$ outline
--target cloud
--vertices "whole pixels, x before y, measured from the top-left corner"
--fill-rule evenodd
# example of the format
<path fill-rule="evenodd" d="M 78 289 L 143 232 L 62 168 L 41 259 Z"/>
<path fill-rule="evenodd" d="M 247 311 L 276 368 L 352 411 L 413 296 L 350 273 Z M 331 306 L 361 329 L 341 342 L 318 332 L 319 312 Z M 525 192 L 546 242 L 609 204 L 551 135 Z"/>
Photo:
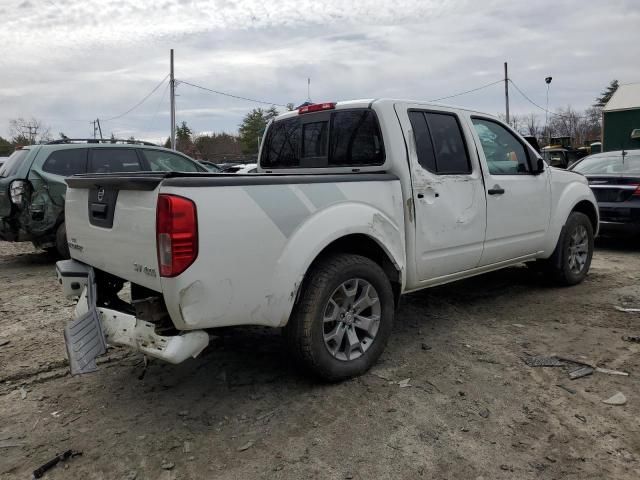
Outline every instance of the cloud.
<path fill-rule="evenodd" d="M 222 91 L 281 104 L 303 102 L 307 96 L 307 77 L 311 77 L 311 96 L 315 100 L 386 97 L 432 99 L 467 90 L 502 78 L 502 62 L 509 61 L 510 76 L 535 102 L 544 104 L 546 88 L 542 78 L 553 75 L 550 97 L 551 108 L 570 104 L 578 108 L 587 107 L 612 78 L 638 82 L 634 45 L 640 41 L 640 13 L 632 0 L 611 0 L 604 9 L 596 2 L 542 0 L 528 3 L 501 0 L 394 0 L 342 1 L 170 0 L 129 2 L 114 0 L 47 0 L 10 6 L 0 1 L 0 15 L 4 20 L 0 33 L 2 82 L 0 88 L 0 135 L 7 135 L 9 118 L 35 116 L 48 122 L 54 131 L 86 135 L 92 119 L 118 116 L 140 101 L 168 72 L 168 50 L 176 48 L 176 78 Z M 258 105 L 204 92 L 180 83 L 177 96 L 178 120 L 186 120 L 195 131 L 236 130 L 245 112 Z M 103 131 L 121 130 L 137 136 L 166 137 L 168 130 L 168 93 L 164 85 L 131 114 L 103 125 Z M 494 113 L 504 110 L 503 85 L 498 85 L 452 99 L 452 103 Z M 512 89 L 511 111 L 524 113 L 537 110 Z"/>

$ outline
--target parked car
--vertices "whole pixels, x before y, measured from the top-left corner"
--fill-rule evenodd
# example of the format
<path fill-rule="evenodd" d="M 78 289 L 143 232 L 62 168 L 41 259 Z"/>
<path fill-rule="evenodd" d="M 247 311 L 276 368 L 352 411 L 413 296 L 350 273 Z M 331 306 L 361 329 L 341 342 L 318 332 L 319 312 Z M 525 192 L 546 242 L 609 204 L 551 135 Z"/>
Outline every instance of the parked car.
<path fill-rule="evenodd" d="M 232 173 L 243 174 L 252 173 L 256 173 L 257 171 L 257 165 L 256 163 L 252 163 L 250 164 L 239 165 L 237 166 L 238 168 Z"/>
<path fill-rule="evenodd" d="M 199 163 L 205 167 L 208 170 L 212 172 L 217 173 L 221 172 L 221 171 L 220 167 L 216 164 L 212 162 L 204 160 L 199 160 Z"/>
<path fill-rule="evenodd" d="M 0 169 L 0 239 L 13 242 L 30 241 L 37 247 L 53 251 L 65 257 L 69 255 L 66 236 L 64 204 L 66 188 L 65 178 L 79 173 L 97 173 L 155 171 L 207 172 L 207 170 L 188 157 L 176 152 L 145 142 L 120 141 L 114 144 L 112 139 L 101 143 L 96 140 L 73 140 L 67 139 L 46 144 L 22 147 L 14 152 Z"/>
<path fill-rule="evenodd" d="M 218 164 L 218 168 L 219 167 L 221 172 L 224 173 L 235 173 L 235 171 L 243 164 L 233 163 L 228 163 L 230 162 L 226 163 Z"/>
<path fill-rule="evenodd" d="M 87 175 L 68 179 L 67 218 L 73 260 L 57 262 L 58 277 L 66 295 L 79 297 L 75 317 L 64 330 L 73 374 L 96 369 L 95 358 L 109 343 L 123 345 L 175 364 L 198 355 L 209 343 L 209 329 L 246 324 L 285 328 L 286 341 L 297 364 L 326 380 L 340 380 L 364 373 L 380 357 L 391 334 L 394 315 L 400 295 L 525 262 L 539 261 L 551 278 L 567 286 L 582 282 L 589 269 L 599 220 L 595 198 L 583 175 L 548 167 L 527 142 L 509 126 L 490 115 L 431 104 L 383 99 L 307 105 L 276 117 L 266 129 L 258 164 L 259 175 L 219 175 L 141 174 L 134 180 L 123 174 Z M 128 281 L 132 302 L 123 306 L 115 297 Z M 104 190 L 104 198 L 97 201 L 97 182 Z M 230 205 L 234 208 L 214 208 L 210 206 Z M 114 215 L 106 220 L 102 210 Z"/>
<path fill-rule="evenodd" d="M 631 150 L 627 151 L 610 151 L 591 155 L 584 158 L 570 167 L 569 170 L 583 174 L 587 179 L 598 203 L 600 216 L 600 225 L 603 231 L 624 231 L 632 233 L 640 233 L 640 150 Z"/>

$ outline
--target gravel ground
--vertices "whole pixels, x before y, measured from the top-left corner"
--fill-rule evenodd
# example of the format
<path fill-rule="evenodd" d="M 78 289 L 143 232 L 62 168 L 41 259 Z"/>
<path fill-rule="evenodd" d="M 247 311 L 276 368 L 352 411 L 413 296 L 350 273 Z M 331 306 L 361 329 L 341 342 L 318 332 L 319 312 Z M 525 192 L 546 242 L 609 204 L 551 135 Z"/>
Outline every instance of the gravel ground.
<path fill-rule="evenodd" d="M 291 365 L 279 332 L 255 328 L 225 330 L 199 358 L 174 367 L 154 361 L 144 370 L 143 356 L 112 348 L 96 373 L 74 378 L 67 374 L 62 332 L 74 304 L 62 297 L 53 274 L 54 260 L 31 247 L 0 242 L 0 479 L 28 478 L 33 470 L 58 453 L 71 448 L 84 453 L 48 471 L 48 479 L 192 479 L 201 478 L 328 479 L 417 478 L 440 479 L 640 479 L 640 358 L 640 344 L 623 341 L 622 335 L 640 335 L 640 314 L 618 312 L 613 306 L 640 307 L 640 260 L 638 242 L 600 241 L 590 275 L 584 283 L 572 288 L 552 288 L 525 267 L 518 267 L 407 296 L 398 312 L 391 342 L 378 365 L 363 377 L 335 385 L 314 384 Z M 569 367 L 527 367 L 524 356 L 553 354 L 631 374 L 626 376 L 597 373 L 573 381 L 568 378 Z M 606 405 L 601 401 L 621 391 L 629 401 L 623 406 Z"/>

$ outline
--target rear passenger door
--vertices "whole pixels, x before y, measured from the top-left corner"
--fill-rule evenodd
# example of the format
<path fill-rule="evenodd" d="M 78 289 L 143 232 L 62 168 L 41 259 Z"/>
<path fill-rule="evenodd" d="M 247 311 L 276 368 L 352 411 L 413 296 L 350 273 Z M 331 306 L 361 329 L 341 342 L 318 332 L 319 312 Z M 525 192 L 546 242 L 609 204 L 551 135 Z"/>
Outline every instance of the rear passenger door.
<path fill-rule="evenodd" d="M 63 211 L 64 207 L 66 188 L 65 178 L 77 174 L 86 173 L 87 153 L 87 148 L 62 148 L 49 153 L 44 147 L 37 155 L 48 154 L 42 163 L 38 158 L 29 174 L 29 179 L 33 187 L 33 192 L 31 196 L 30 215 L 31 215 L 30 232 L 37 234 L 42 234 L 54 227 Z"/>
<path fill-rule="evenodd" d="M 477 155 L 474 149 L 467 148 L 473 134 L 454 110 L 432 110 L 419 105 L 402 104 L 395 107 L 406 135 L 413 191 L 413 202 L 415 206 L 415 227 L 416 271 L 421 282 L 426 282 L 474 268 L 478 265 L 482 254 L 486 223 L 486 208 L 482 176 Z"/>

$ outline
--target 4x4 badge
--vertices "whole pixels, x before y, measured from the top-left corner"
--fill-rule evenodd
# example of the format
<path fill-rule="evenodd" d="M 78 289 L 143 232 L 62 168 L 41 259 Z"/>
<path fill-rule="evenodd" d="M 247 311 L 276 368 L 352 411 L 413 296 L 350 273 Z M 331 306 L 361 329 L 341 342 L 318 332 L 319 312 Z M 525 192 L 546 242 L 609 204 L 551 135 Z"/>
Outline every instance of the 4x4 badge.
<path fill-rule="evenodd" d="M 102 187 L 98 189 L 97 194 L 97 199 L 100 203 L 103 200 L 105 192 L 104 187 L 103 189 Z"/>

